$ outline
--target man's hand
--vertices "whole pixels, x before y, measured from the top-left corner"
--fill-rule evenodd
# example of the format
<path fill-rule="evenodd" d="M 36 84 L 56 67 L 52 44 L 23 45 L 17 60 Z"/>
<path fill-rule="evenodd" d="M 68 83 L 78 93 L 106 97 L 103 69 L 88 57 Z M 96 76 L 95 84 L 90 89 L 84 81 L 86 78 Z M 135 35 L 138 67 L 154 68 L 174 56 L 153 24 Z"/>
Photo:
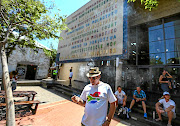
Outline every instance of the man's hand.
<path fill-rule="evenodd" d="M 140 98 L 138 98 L 137 97 L 136 102 L 139 102 L 140 100 Z"/>
<path fill-rule="evenodd" d="M 164 113 L 166 111 L 162 110 L 159 109 L 160 114 L 161 113 Z"/>
<path fill-rule="evenodd" d="M 74 95 L 74 96 L 71 97 L 71 98 L 73 102 L 78 104 L 82 106 L 85 106 L 86 102 L 84 101 L 79 97 Z"/>
<path fill-rule="evenodd" d="M 109 126 L 110 124 L 110 122 L 106 120 L 102 125 L 103 126 Z"/>
<path fill-rule="evenodd" d="M 75 96 L 75 95 L 71 97 L 71 98 L 74 103 L 78 103 L 79 101 L 78 97 L 79 99 L 79 97 Z"/>

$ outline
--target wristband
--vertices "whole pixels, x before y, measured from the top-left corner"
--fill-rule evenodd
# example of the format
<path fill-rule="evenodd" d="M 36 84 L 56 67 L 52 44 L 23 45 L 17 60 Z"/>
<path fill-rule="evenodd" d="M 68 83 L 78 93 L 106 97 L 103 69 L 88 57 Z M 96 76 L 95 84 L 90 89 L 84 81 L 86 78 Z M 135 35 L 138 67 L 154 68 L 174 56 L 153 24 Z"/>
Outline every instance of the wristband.
<path fill-rule="evenodd" d="M 112 121 L 108 119 L 105 121 L 108 121 L 110 123 Z"/>

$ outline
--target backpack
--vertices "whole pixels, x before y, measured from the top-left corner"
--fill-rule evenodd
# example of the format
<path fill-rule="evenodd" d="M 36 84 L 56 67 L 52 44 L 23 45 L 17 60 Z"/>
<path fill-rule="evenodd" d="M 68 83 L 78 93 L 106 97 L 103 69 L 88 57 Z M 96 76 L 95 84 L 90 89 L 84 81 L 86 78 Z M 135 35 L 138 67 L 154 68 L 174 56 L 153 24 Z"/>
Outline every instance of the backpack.
<path fill-rule="evenodd" d="M 129 119 L 130 117 L 128 112 L 128 108 L 126 107 L 122 107 L 118 110 L 118 114 L 117 114 L 119 118 L 125 119 Z"/>

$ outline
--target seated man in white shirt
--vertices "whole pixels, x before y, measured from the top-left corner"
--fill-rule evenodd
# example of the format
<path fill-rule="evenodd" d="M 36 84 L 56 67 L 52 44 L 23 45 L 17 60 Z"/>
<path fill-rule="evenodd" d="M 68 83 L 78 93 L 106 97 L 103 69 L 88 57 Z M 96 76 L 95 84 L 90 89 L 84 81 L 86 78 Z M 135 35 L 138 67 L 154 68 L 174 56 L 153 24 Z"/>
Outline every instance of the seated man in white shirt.
<path fill-rule="evenodd" d="M 126 106 L 126 103 L 127 97 L 124 91 L 123 91 L 121 86 L 119 86 L 118 85 L 117 90 L 115 93 L 116 99 L 117 97 L 118 105 L 118 109 L 117 107 L 118 111 L 121 106 L 124 107 Z"/>
<path fill-rule="evenodd" d="M 164 98 L 159 100 L 156 104 L 156 111 L 159 117 L 159 118 L 155 120 L 157 121 L 162 121 L 162 119 L 161 114 L 167 117 L 168 117 L 168 122 L 167 126 L 172 126 L 171 123 L 172 119 L 175 118 L 176 118 L 175 107 L 175 103 L 174 101 L 170 99 L 170 95 L 169 92 L 164 92 L 163 94 Z M 160 107 L 161 103 L 163 106 L 163 108 Z"/>

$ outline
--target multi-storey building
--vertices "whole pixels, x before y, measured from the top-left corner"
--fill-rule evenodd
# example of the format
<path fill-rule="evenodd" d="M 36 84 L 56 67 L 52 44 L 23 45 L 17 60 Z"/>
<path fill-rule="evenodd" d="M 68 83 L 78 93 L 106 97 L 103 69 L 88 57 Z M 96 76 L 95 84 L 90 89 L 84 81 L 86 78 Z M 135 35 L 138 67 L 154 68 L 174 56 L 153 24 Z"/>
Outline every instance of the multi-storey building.
<path fill-rule="evenodd" d="M 87 81 L 85 74 L 89 68 L 89 64 L 94 64 L 95 66 L 99 66 L 102 70 L 102 80 L 111 84 L 114 89 L 115 87 L 115 81 L 116 69 L 121 69 L 121 63 L 119 68 L 115 68 L 115 59 L 127 59 L 127 22 L 126 24 L 127 18 L 127 13 L 125 10 L 127 7 L 127 3 L 122 0 L 92 0 L 72 14 L 67 18 L 67 24 L 71 31 L 66 30 L 61 33 L 61 36 L 65 39 L 60 42 L 58 47 L 59 59 L 60 63 L 63 63 L 63 67 L 61 69 L 60 78 L 66 80 L 68 77 L 70 67 L 73 67 L 74 77 L 72 77 L 76 80 Z"/>
<path fill-rule="evenodd" d="M 159 93 L 161 91 L 159 81 L 159 77 L 162 73 L 163 69 L 165 69 L 173 76 L 172 80 L 173 80 L 172 84 L 174 87 L 172 94 L 180 82 L 180 3 L 176 0 L 158 0 L 159 3 L 158 8 L 151 11 L 144 9 L 144 6 L 137 1 L 134 3 L 127 3 L 127 0 L 92 0 L 72 14 L 67 19 L 67 24 L 71 31 L 62 31 L 61 36 L 65 39 L 59 42 L 58 52 L 59 54 L 59 63 L 61 63 L 61 68 L 60 79 L 67 80 L 68 84 L 69 67 L 73 67 L 74 76 L 74 86 L 82 89 L 84 85 L 80 83 L 75 83 L 76 82 L 86 82 L 88 81 L 85 75 L 88 69 L 89 65 L 94 65 L 100 67 L 102 74 L 102 81 L 109 83 L 114 90 L 119 85 L 130 91 L 134 89 L 136 85 L 141 85 L 145 91 L 151 94 Z"/>

